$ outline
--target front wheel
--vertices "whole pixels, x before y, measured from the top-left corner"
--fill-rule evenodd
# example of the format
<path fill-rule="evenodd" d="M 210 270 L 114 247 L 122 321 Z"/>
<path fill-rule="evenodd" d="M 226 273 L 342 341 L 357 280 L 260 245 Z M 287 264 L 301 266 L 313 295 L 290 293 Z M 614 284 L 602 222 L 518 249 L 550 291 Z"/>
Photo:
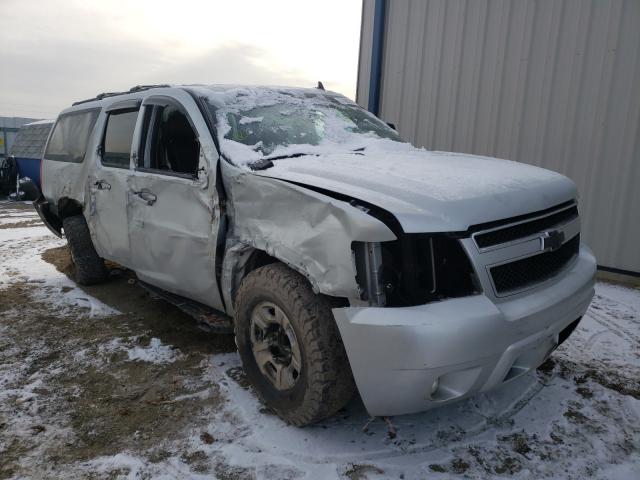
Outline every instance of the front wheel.
<path fill-rule="evenodd" d="M 262 401 L 288 423 L 301 426 L 313 423 L 333 415 L 349 401 L 355 391 L 355 387 L 345 351 L 331 309 L 331 299 L 314 294 L 307 280 L 300 274 L 279 263 L 275 263 L 256 269 L 244 279 L 237 294 L 235 326 L 236 341 L 246 374 Z"/>

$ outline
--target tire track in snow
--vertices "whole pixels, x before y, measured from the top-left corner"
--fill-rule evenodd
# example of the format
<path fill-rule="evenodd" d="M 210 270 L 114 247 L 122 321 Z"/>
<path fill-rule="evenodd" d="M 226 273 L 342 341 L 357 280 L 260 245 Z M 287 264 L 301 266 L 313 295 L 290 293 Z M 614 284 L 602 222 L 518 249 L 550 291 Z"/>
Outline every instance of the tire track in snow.
<path fill-rule="evenodd" d="M 590 318 L 601 325 L 607 328 L 611 332 L 617 335 L 621 338 L 636 344 L 640 345 L 640 337 L 635 335 L 628 329 L 619 323 L 617 318 L 601 313 L 592 308 L 586 313 Z"/>

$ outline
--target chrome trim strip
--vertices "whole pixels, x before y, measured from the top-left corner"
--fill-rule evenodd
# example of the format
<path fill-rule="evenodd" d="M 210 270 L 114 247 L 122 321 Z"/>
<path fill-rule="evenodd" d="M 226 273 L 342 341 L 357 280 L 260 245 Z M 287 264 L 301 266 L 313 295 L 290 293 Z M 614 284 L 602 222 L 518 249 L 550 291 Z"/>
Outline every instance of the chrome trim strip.
<path fill-rule="evenodd" d="M 540 236 L 540 234 L 549 229 L 543 229 L 531 235 L 507 242 L 480 248 L 476 240 L 476 236 L 496 231 L 507 229 L 511 227 L 528 223 L 542 219 L 576 207 L 577 204 L 575 202 L 565 207 L 555 210 L 546 214 L 511 223 L 506 224 L 489 229 L 474 232 L 471 236 L 478 252 L 483 253 L 511 246 L 519 243 L 526 242 L 532 239 Z M 559 229 L 560 227 L 554 228 Z M 579 219 L 579 214 L 577 218 Z"/>
<path fill-rule="evenodd" d="M 541 239 L 545 232 L 545 230 L 535 235 L 524 238 L 519 241 L 507 244 L 503 244 L 501 248 L 497 249 L 489 249 L 481 253 L 478 257 L 482 261 L 482 265 L 491 267 L 513 262 L 524 258 L 542 253 L 541 244 Z M 554 229 L 564 233 L 565 240 L 562 245 L 577 235 L 580 231 L 580 219 L 577 217 L 571 221 Z"/>

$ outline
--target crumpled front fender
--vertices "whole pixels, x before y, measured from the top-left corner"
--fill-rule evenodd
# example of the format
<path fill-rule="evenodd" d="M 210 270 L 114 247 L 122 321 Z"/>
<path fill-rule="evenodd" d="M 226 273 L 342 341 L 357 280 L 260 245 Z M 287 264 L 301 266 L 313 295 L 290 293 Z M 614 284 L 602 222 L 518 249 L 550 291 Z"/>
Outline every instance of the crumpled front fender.
<path fill-rule="evenodd" d="M 225 163 L 223 170 L 223 178 L 229 199 L 227 203 L 231 220 L 228 247 L 240 243 L 263 251 L 287 264 L 307 277 L 315 291 L 328 295 L 359 299 L 360 294 L 356 279 L 356 271 L 351 248 L 353 241 L 379 242 L 395 240 L 396 236 L 385 224 L 350 204 L 285 181 L 259 176 Z"/>

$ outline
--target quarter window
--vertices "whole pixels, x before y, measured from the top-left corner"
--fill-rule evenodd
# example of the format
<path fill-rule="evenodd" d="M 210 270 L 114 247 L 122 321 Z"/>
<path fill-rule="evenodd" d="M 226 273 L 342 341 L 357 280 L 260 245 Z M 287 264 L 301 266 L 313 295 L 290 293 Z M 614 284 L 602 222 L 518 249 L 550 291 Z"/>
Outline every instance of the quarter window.
<path fill-rule="evenodd" d="M 84 160 L 89 140 L 90 135 L 98 117 L 99 109 L 92 109 L 60 115 L 58 119 L 46 148 L 45 157 L 49 160 L 80 163 Z"/>
<path fill-rule="evenodd" d="M 134 130 L 139 110 L 135 110 L 119 111 L 111 112 L 108 117 L 103 147 L 102 164 L 106 166 L 121 168 L 129 168 L 129 162 Z"/>

